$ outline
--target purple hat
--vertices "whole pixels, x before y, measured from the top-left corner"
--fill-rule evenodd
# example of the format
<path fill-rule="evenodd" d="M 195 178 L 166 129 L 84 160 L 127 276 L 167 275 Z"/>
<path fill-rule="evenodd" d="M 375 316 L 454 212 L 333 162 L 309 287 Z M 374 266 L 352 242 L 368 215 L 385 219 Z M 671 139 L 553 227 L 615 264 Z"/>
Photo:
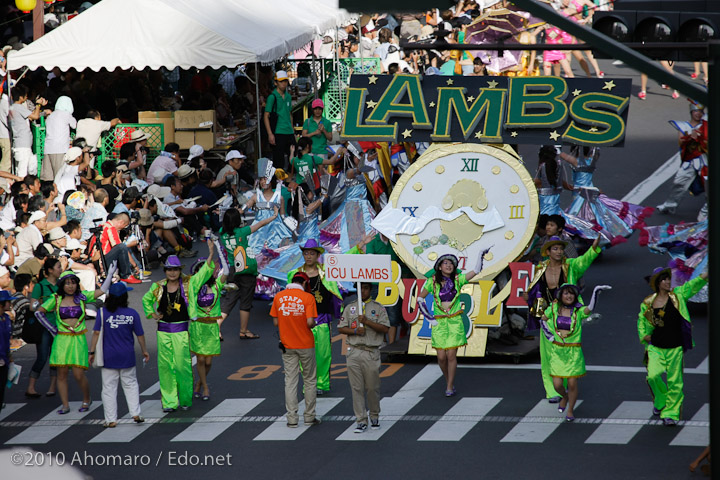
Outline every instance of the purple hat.
<path fill-rule="evenodd" d="M 564 240 L 557 236 L 552 236 L 543 244 L 540 252 L 543 257 L 548 256 L 547 252 L 552 246 L 557 245 L 561 245 L 565 248 L 568 242 Z"/>
<path fill-rule="evenodd" d="M 207 257 L 199 257 L 191 267 L 190 272 L 191 275 L 195 275 L 200 269 L 205 262 L 207 261 Z"/>
<path fill-rule="evenodd" d="M 672 275 L 672 270 L 668 267 L 656 267 L 653 272 L 649 277 L 646 277 L 653 291 L 658 292 L 658 281 L 660 277 L 664 274 Z"/>
<path fill-rule="evenodd" d="M 558 288 L 556 294 L 556 299 L 561 300 L 562 293 L 566 290 L 571 290 L 575 295 L 575 303 L 574 307 L 578 308 L 582 306 L 579 302 L 579 298 L 580 292 L 579 288 L 575 284 L 569 283 L 565 283 Z"/>
<path fill-rule="evenodd" d="M 182 269 L 182 265 L 178 256 L 174 255 L 171 255 L 167 257 L 163 266 L 164 269 L 174 268 L 178 268 Z"/>
<path fill-rule="evenodd" d="M 446 260 L 447 260 L 451 261 L 456 269 L 457 269 L 459 261 L 457 257 L 458 256 L 456 256 L 452 254 L 443 254 L 437 259 L 435 263 L 434 268 L 436 271 L 439 270 L 441 264 Z"/>
<path fill-rule="evenodd" d="M 319 245 L 317 241 L 314 239 L 308 239 L 305 244 L 305 245 L 298 247 L 302 250 L 314 250 L 318 252 L 318 254 L 323 254 L 325 251 L 325 249 Z"/>

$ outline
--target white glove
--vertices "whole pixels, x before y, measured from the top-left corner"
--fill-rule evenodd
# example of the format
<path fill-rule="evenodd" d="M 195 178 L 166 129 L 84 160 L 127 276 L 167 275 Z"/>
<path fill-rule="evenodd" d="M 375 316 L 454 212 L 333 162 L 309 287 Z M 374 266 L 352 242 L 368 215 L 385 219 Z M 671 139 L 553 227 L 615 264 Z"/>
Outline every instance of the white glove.
<path fill-rule="evenodd" d="M 118 269 L 117 265 L 117 261 L 113 261 L 108 268 L 106 278 L 103 282 L 101 286 L 101 291 L 108 294 L 109 289 L 112 284 L 113 277 Z"/>
<path fill-rule="evenodd" d="M 587 307 L 589 310 L 593 311 L 596 304 L 599 293 L 604 290 L 609 290 L 613 288 L 609 285 L 599 285 L 594 288 L 591 298 L 590 302 Z"/>
<path fill-rule="evenodd" d="M 558 155 L 562 153 L 562 145 L 555 145 L 556 154 L 558 154 Z"/>
<path fill-rule="evenodd" d="M 225 251 L 219 241 L 217 237 L 213 236 L 212 239 L 213 242 L 217 251 L 219 260 L 221 265 L 221 275 L 228 276 L 230 271 Z"/>
<path fill-rule="evenodd" d="M 434 327 L 439 324 L 435 319 L 433 313 L 430 312 L 428 308 L 424 298 L 418 298 L 418 307 L 426 320 L 430 323 L 430 325 Z"/>
<path fill-rule="evenodd" d="M 484 258 L 486 254 L 490 251 L 490 249 L 494 247 L 494 245 L 492 245 L 483 251 L 482 251 L 477 260 L 475 265 L 474 272 L 477 274 L 481 273 L 483 266 Z"/>

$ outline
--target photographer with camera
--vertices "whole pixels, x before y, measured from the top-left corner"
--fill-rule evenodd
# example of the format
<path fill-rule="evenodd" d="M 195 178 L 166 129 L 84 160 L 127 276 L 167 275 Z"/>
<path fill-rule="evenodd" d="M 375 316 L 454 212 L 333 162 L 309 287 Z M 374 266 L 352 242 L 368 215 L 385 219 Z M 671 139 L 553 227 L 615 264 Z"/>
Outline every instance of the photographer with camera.
<path fill-rule="evenodd" d="M 130 223 L 130 216 L 126 213 L 119 213 L 104 224 L 100 240 L 102 251 L 105 257 L 106 265 L 111 265 L 114 261 L 118 261 L 118 270 L 122 281 L 131 284 L 137 284 L 142 282 L 131 274 L 130 252 L 127 245 L 120 240 L 119 231 L 125 229 Z"/>
<path fill-rule="evenodd" d="M 92 235 L 91 229 L 105 222 L 108 216 L 107 208 L 109 201 L 108 191 L 102 188 L 98 188 L 90 197 L 88 201 L 88 208 L 80 224 L 82 231 L 80 241 L 87 241 Z"/>
<path fill-rule="evenodd" d="M 26 105 L 28 98 L 28 89 L 24 85 L 20 84 L 12 88 L 12 93 L 13 104 L 10 106 L 8 118 L 12 133 L 13 142 L 12 151 L 15 162 L 15 173 L 21 177 L 25 177 L 28 173 L 33 174 L 37 174 L 37 165 L 32 150 L 33 137 L 30 125 L 30 120 L 38 120 L 43 113 L 49 114 L 51 110 L 41 110 L 48 104 L 47 100 L 39 96 L 35 99 L 35 108 L 31 111 Z M 53 180 L 52 175 L 48 178 L 42 178 L 45 180 Z"/>

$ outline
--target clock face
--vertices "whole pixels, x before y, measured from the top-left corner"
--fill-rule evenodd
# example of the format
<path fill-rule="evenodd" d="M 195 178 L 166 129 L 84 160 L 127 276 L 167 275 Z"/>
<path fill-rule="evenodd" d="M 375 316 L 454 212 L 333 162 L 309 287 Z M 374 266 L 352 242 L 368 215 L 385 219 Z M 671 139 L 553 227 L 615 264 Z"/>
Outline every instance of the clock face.
<path fill-rule="evenodd" d="M 429 148 L 401 177 L 391 195 L 388 207 L 394 207 L 395 214 L 390 238 L 397 253 L 407 265 L 422 275 L 433 268 L 438 257 L 449 252 L 459 257 L 459 267 L 465 271 L 474 270 L 478 257 L 484 253 L 483 268 L 476 279 L 491 279 L 522 254 L 532 237 L 539 212 L 538 197 L 532 178 L 511 148 L 472 144 L 440 144 Z"/>

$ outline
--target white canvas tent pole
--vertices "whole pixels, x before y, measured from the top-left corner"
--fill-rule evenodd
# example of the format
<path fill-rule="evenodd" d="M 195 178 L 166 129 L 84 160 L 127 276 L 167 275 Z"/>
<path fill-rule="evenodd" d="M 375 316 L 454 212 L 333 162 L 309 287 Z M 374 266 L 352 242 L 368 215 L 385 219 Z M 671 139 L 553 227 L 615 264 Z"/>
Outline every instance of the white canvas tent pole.
<path fill-rule="evenodd" d="M 259 85 L 259 63 L 255 63 L 255 76 L 256 98 L 257 119 L 256 123 L 258 142 L 258 158 L 262 158 L 262 147 L 261 124 L 260 108 Z"/>

